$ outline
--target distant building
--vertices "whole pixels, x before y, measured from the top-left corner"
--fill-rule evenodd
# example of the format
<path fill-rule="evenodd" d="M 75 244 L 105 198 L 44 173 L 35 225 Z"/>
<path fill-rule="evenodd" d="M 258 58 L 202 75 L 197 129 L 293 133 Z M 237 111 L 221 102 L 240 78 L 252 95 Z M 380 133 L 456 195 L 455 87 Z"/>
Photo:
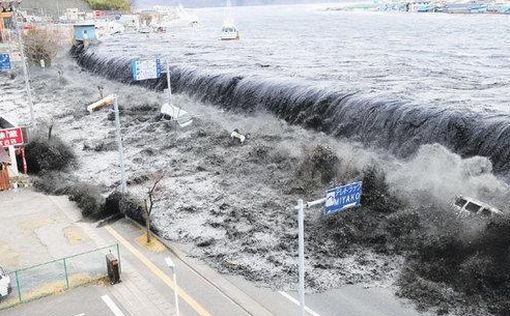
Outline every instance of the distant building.
<path fill-rule="evenodd" d="M 0 0 L 0 42 L 5 42 L 10 40 L 10 34 L 9 30 L 14 28 L 13 13 L 14 9 L 19 5 L 19 2 L 10 0 L 8 1 Z"/>
<path fill-rule="evenodd" d="M 78 25 L 74 25 L 74 40 L 79 41 L 87 42 L 91 43 L 97 41 L 97 39 L 95 29 L 95 25 L 93 24 L 80 24 Z"/>
<path fill-rule="evenodd" d="M 91 10 L 86 1 L 80 0 L 23 0 L 20 6 L 20 10 L 27 12 L 28 15 L 43 16 L 49 17 L 57 21 L 61 16 L 65 16 L 67 9 L 76 9 L 81 12 L 87 12 Z"/>

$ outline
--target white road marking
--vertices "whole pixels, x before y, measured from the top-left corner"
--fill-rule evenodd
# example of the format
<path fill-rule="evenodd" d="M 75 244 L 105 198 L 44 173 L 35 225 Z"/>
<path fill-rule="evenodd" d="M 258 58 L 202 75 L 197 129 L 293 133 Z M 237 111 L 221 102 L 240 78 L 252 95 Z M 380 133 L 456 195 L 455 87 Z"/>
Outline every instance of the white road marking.
<path fill-rule="evenodd" d="M 108 295 L 103 295 L 101 298 L 109 308 L 115 315 L 116 316 L 125 316 L 124 314 L 119 308 Z"/>
<path fill-rule="evenodd" d="M 81 313 L 79 314 L 73 316 L 85 316 L 85 314 L 83 313 Z"/>
<path fill-rule="evenodd" d="M 290 295 L 282 291 L 279 291 L 279 293 L 290 301 L 297 305 L 298 306 L 300 306 L 300 302 Z M 311 309 L 305 305 L 305 311 L 309 314 L 313 316 L 320 316 L 319 314 L 315 312 Z"/>

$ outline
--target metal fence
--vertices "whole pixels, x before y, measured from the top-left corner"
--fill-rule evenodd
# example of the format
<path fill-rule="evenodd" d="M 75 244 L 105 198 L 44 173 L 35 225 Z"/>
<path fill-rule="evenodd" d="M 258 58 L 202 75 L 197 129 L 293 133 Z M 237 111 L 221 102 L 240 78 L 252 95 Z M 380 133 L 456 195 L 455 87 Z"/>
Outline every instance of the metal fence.
<path fill-rule="evenodd" d="M 107 276 L 106 255 L 112 253 L 117 256 L 120 265 L 120 253 L 118 243 L 108 246 L 77 254 L 63 258 L 5 273 L 10 279 L 10 293 L 7 297 L 0 298 L 0 310 L 8 308 L 18 304 L 64 291 L 70 288 L 99 281 Z"/>

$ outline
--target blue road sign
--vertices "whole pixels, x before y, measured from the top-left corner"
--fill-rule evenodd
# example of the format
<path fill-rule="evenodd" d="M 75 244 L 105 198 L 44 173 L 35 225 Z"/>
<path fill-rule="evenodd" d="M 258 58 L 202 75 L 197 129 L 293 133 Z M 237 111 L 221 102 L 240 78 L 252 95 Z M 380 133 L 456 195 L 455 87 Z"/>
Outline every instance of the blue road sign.
<path fill-rule="evenodd" d="M 162 69 L 162 65 L 160 59 L 145 60 L 135 59 L 131 61 L 131 71 L 133 80 L 137 81 L 140 80 L 155 79 L 161 77 Z"/>
<path fill-rule="evenodd" d="M 7 53 L 0 53 L 0 71 L 7 71 L 11 69 L 10 55 Z"/>
<path fill-rule="evenodd" d="M 327 191 L 326 196 L 325 207 L 323 213 L 324 215 L 328 215 L 340 212 L 349 208 L 360 206 L 360 202 L 362 191 L 362 181 L 358 181 L 353 183 L 331 189 Z"/>

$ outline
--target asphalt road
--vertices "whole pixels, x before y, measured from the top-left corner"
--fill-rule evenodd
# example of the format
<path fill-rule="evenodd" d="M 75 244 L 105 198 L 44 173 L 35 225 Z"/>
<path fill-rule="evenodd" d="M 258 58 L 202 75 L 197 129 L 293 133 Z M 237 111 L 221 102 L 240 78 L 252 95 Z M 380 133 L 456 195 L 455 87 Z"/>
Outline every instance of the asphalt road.
<path fill-rule="evenodd" d="M 129 315 L 117 301 L 108 294 L 108 289 L 97 286 L 89 286 L 87 287 L 81 287 L 70 290 L 58 295 L 51 296 L 37 300 L 12 308 L 6 310 L 0 311 L 0 316 L 25 316 L 30 315 L 53 316 L 116 316 Z M 121 311 L 123 313 L 116 315 L 105 302 L 102 297 L 107 295 Z"/>
<path fill-rule="evenodd" d="M 0 312 L 0 316 L 7 315 L 77 316 L 96 315 L 133 316 L 174 315 L 174 284 L 172 271 L 165 263 L 165 257 L 171 257 L 176 265 L 179 300 L 181 315 L 190 316 L 194 315 L 207 316 L 211 315 L 232 316 L 254 315 L 261 316 L 296 316 L 299 310 L 296 293 L 285 293 L 258 286 L 239 277 L 219 274 L 199 260 L 185 256 L 185 247 L 171 243 L 174 253 L 164 247 L 159 251 L 152 251 L 139 244 L 136 239 L 144 233 L 139 227 L 124 219 L 104 228 L 97 228 L 94 224 L 82 221 L 79 212 L 64 198 L 52 198 L 44 203 L 32 198 L 10 220 L 15 221 L 12 227 L 29 227 L 32 234 L 27 234 L 26 240 L 14 240 L 11 236 L 18 236 L 15 231 L 5 231 L 0 236 L 11 247 L 15 246 L 22 258 L 42 260 L 49 256 L 56 257 L 99 246 L 119 243 L 123 270 L 122 283 L 114 286 L 102 287 L 95 286 L 74 288 L 61 294 L 40 299 Z M 350 285 L 341 289 L 306 296 L 309 316 L 338 316 L 342 315 L 357 316 L 416 316 L 420 314 L 394 297 L 392 289 L 366 289 Z M 80 236 L 79 243 L 69 243 L 61 233 L 70 229 L 75 233 L 71 236 Z M 7 198 L 0 205 L 0 214 L 8 218 L 12 214 Z M 42 206 L 52 212 L 55 221 L 41 221 Z M 14 263 L 16 258 L 0 253 L 5 262 Z M 111 309 L 112 302 L 121 311 L 116 315 Z M 111 300 L 109 306 L 103 298 L 106 294 Z M 32 242 L 34 232 L 40 243 Z M 24 198 L 30 192 L 18 192 Z"/>

